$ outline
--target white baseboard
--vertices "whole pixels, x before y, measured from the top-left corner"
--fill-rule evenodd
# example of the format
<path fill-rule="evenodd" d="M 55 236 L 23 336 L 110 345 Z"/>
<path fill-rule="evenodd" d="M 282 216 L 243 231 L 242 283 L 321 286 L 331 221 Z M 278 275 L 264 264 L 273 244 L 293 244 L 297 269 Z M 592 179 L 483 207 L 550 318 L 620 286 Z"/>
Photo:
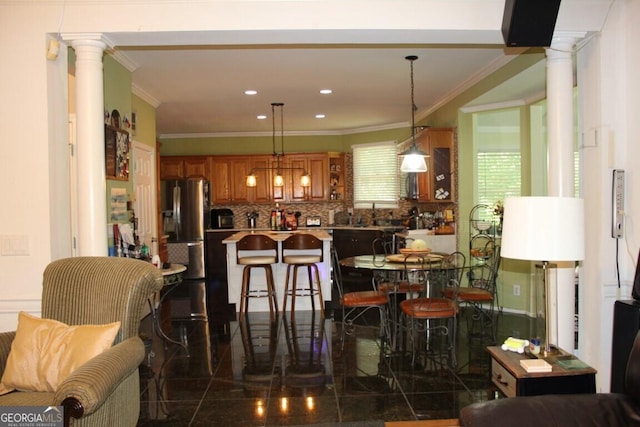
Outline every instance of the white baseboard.
<path fill-rule="evenodd" d="M 4 300 L 0 300 L 0 331 L 15 331 L 17 326 L 18 316 L 18 312 L 23 311 L 36 316 L 41 316 L 41 299 L 6 299 Z"/>

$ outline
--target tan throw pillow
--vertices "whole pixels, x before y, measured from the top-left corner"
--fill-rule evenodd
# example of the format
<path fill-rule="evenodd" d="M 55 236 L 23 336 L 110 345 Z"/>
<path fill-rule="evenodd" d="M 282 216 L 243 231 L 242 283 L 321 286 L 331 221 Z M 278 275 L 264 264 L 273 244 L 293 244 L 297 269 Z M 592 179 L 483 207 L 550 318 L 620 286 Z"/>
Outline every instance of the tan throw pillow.
<path fill-rule="evenodd" d="M 29 391 L 55 391 L 60 383 L 65 379 L 75 370 L 83 364 L 112 346 L 116 335 L 120 327 L 120 321 L 104 325 L 84 325 L 70 326 L 58 321 L 49 319 L 41 319 L 24 312 L 20 312 L 17 330 L 0 384 L 0 395 L 14 390 Z"/>

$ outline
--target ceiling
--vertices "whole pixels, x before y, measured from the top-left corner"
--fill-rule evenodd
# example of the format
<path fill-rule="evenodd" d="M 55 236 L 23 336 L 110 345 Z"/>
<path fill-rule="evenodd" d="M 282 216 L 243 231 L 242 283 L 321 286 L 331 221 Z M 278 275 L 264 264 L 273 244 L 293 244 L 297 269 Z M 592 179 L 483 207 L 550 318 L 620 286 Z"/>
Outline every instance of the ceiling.
<path fill-rule="evenodd" d="M 272 130 L 271 102 L 284 102 L 284 127 L 287 132 L 318 133 L 347 133 L 364 129 L 407 126 L 411 120 L 410 62 L 404 58 L 408 55 L 417 55 L 419 59 L 414 62 L 414 96 L 419 118 L 509 60 L 502 46 L 476 47 L 430 47 L 410 46 L 317 48 L 280 46 L 270 47 L 249 46 L 219 48 L 213 47 L 125 50 L 126 55 L 139 65 L 133 73 L 133 85 L 157 100 L 157 131 L 159 135 L 169 135 L 267 132 Z M 491 103 L 523 98 L 544 91 L 544 72 L 532 75 L 526 85 L 511 85 L 492 97 Z M 249 89 L 257 90 L 257 95 L 248 96 L 243 93 Z M 329 95 L 319 94 L 321 89 L 332 89 Z M 256 119 L 259 114 L 268 115 L 266 120 Z M 315 114 L 324 114 L 326 118 L 316 119 Z"/>
<path fill-rule="evenodd" d="M 408 127 L 411 122 L 410 62 L 404 59 L 408 54 L 420 57 L 414 63 L 416 117 L 418 121 L 516 57 L 523 50 L 505 49 L 499 25 L 502 16 L 494 16 L 491 31 L 483 31 L 480 38 L 472 31 L 451 31 L 446 39 L 440 32 L 414 30 L 378 31 L 217 31 L 154 33 L 107 33 L 113 48 L 111 53 L 132 71 L 133 92 L 156 107 L 158 138 L 200 137 L 233 134 L 270 134 L 273 129 L 270 103 L 284 102 L 284 129 L 287 134 L 346 134 L 369 130 Z M 466 107 L 479 110 L 484 105 L 516 105 L 543 97 L 545 90 L 544 60 L 513 79 L 469 102 Z M 578 12 L 585 10 L 583 0 L 563 0 L 555 31 L 569 19 L 571 25 L 601 25 L 604 7 L 610 0 L 588 0 L 600 6 L 596 10 L 598 19 L 586 20 Z M 243 93 L 248 89 L 257 90 L 257 95 L 248 96 Z M 332 89 L 329 95 L 320 94 L 320 89 Z M 324 114 L 326 118 L 316 119 L 315 114 Z M 263 120 L 256 119 L 261 114 L 268 116 Z M 423 40 L 425 44 L 415 44 L 414 40 Z"/>

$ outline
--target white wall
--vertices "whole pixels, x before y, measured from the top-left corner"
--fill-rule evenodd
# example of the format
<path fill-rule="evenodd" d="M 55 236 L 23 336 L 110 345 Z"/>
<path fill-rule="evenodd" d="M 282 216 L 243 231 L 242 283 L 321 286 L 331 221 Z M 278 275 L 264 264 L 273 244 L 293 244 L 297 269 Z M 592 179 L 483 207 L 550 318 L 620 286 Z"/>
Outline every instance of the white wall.
<path fill-rule="evenodd" d="M 598 369 L 598 390 L 609 391 L 613 304 L 616 299 L 629 299 L 640 238 L 640 227 L 634 224 L 639 220 L 640 196 L 637 190 L 640 186 L 640 172 L 636 166 L 640 150 L 636 139 L 640 132 L 640 107 L 637 72 L 640 62 L 640 53 L 637 48 L 640 32 L 637 23 L 640 16 L 640 2 L 633 0 L 619 0 L 614 3 L 603 31 L 578 52 L 578 82 L 584 147 L 581 151 L 583 162 L 583 195 L 585 199 L 587 230 L 586 242 L 587 250 L 581 274 L 581 315 L 580 319 L 581 355 L 589 363 Z M 611 236 L 611 181 L 613 168 L 626 169 L 626 237 L 617 242 Z M 616 267 L 616 243 L 619 243 L 619 259 L 622 287 L 618 290 Z"/>

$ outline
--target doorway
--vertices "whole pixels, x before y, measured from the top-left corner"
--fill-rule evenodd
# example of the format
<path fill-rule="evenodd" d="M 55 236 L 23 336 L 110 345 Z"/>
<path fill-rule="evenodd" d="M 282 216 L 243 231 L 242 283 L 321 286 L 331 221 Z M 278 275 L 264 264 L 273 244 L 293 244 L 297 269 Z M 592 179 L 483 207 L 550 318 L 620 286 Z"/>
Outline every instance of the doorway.
<path fill-rule="evenodd" d="M 156 181 L 155 170 L 155 147 L 151 147 L 134 140 L 132 157 L 133 171 L 134 205 L 134 210 L 135 214 L 138 219 L 137 232 L 141 244 L 146 244 L 150 249 L 151 253 L 158 255 L 156 217 L 156 196 L 155 185 Z"/>

